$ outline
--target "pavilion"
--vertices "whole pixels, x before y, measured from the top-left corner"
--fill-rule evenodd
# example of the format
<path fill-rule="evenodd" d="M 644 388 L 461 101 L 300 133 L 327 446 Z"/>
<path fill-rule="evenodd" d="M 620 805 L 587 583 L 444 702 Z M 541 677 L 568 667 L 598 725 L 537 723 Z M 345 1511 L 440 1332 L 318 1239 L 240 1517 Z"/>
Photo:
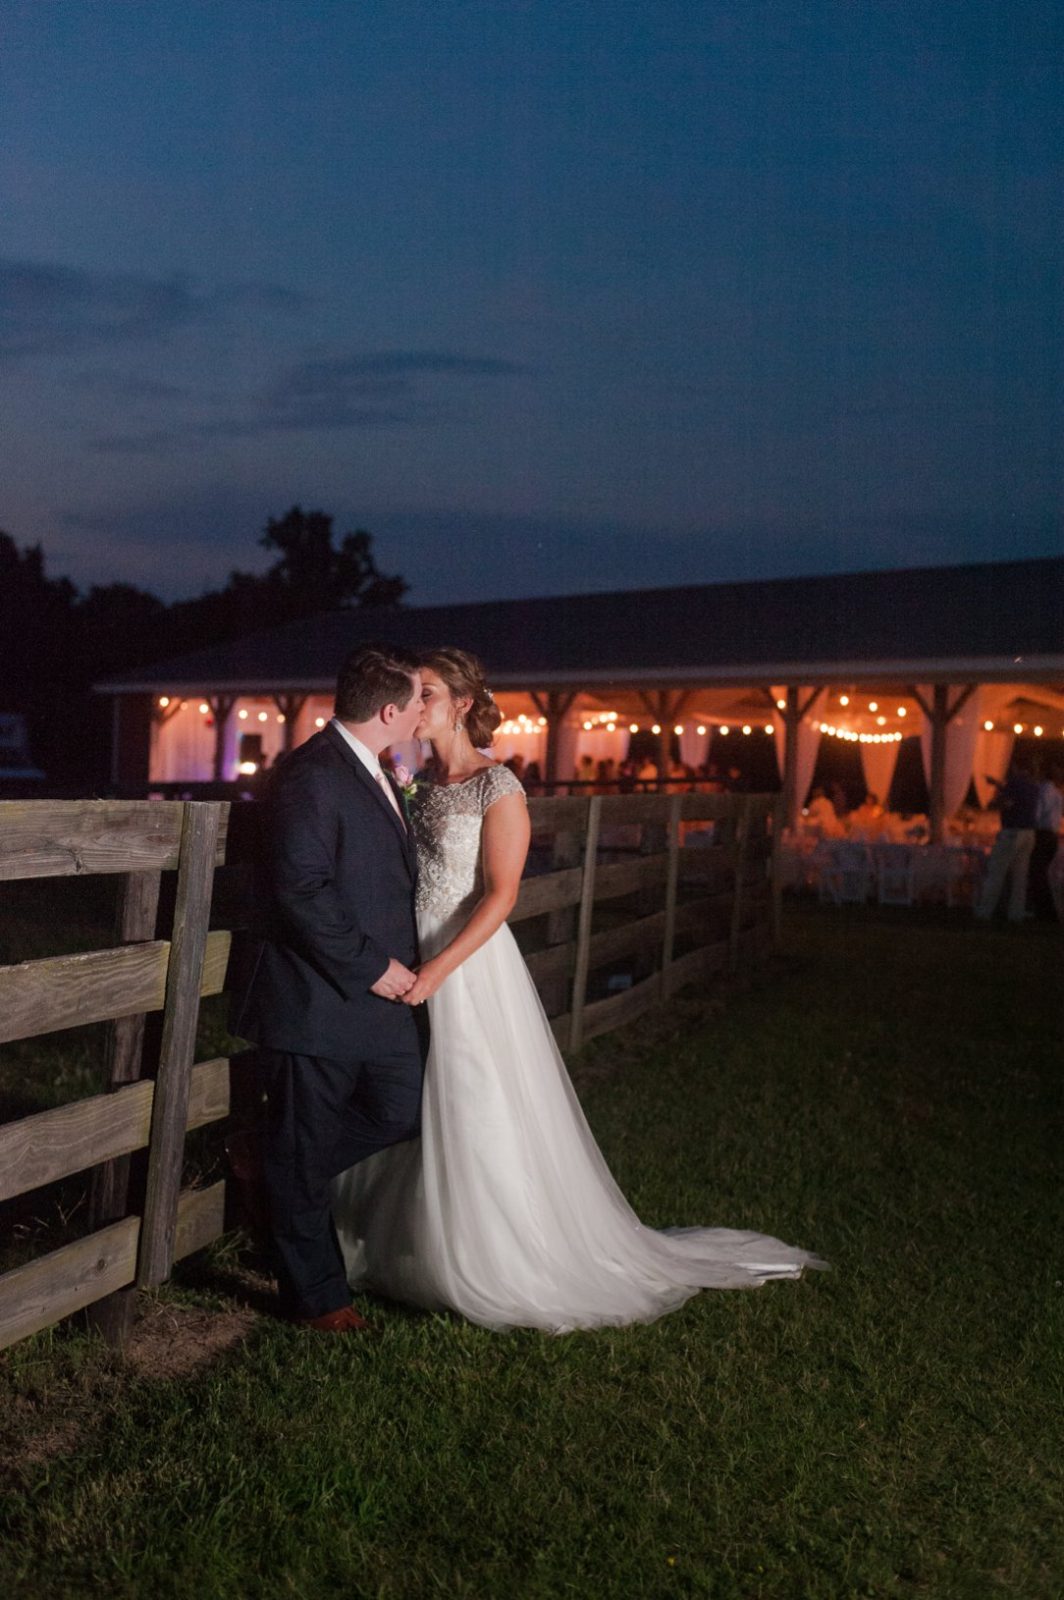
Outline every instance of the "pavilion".
<path fill-rule="evenodd" d="M 505 720 L 495 743 L 499 754 L 536 759 L 547 781 L 571 779 L 581 756 L 623 759 L 632 731 L 650 731 L 658 738 L 662 764 L 675 732 L 685 762 L 702 763 L 712 731 L 774 739 L 791 824 L 810 784 L 820 739 L 839 738 L 859 744 L 867 787 L 886 796 L 903 736 L 920 733 L 929 788 L 931 836 L 939 839 L 974 777 L 982 804 L 991 796 L 984 774 L 1003 775 L 1016 734 L 1042 738 L 1064 747 L 1064 557 L 1058 558 L 426 607 L 356 608 L 329 613 L 123 674 L 95 687 L 114 699 L 113 781 L 123 787 L 230 779 L 296 746 L 329 718 L 337 665 L 357 642 L 378 637 L 416 651 L 451 642 L 482 658 Z"/>

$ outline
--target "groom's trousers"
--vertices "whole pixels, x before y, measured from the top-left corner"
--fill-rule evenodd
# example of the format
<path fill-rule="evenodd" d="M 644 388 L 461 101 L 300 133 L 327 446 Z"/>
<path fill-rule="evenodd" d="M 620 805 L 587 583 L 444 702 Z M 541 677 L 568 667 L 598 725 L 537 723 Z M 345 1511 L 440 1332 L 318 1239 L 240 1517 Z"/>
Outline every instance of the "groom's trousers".
<path fill-rule="evenodd" d="M 259 1052 L 268 1106 L 264 1159 L 264 1173 L 270 1204 L 272 1239 L 282 1312 L 290 1317 L 316 1317 L 350 1304 L 351 1296 L 331 1214 L 329 1185 L 336 1176 L 367 1157 L 419 1134 L 423 1058 L 416 1042 L 408 1049 L 366 1060 L 342 1062 L 266 1049 Z"/>

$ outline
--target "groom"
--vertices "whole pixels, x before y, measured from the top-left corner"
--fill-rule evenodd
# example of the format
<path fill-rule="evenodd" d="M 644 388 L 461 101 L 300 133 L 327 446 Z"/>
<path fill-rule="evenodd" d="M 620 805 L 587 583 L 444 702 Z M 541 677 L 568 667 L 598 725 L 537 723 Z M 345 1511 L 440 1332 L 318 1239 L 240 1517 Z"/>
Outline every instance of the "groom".
<path fill-rule="evenodd" d="M 422 708 L 417 659 L 389 646 L 362 645 L 347 658 L 339 672 L 334 720 L 278 765 L 266 804 L 260 937 L 251 957 L 251 975 L 233 1007 L 232 1031 L 259 1044 L 269 1109 L 263 1165 L 282 1308 L 292 1320 L 325 1332 L 354 1332 L 367 1325 L 354 1309 L 330 1212 L 330 1182 L 336 1175 L 375 1152 L 418 1135 L 423 1059 L 415 1011 L 400 1000 L 412 985 L 418 956 L 414 904 L 416 850 L 393 782 L 378 760 L 385 747 L 411 738 Z"/>

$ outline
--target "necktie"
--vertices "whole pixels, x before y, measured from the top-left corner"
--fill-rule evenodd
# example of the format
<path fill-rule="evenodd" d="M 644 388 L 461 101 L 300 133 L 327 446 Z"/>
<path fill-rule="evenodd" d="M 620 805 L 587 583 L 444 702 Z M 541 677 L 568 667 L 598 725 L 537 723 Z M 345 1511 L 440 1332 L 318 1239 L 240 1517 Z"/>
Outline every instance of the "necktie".
<path fill-rule="evenodd" d="M 376 774 L 376 780 L 383 789 L 390 804 L 405 828 L 405 822 L 393 788 L 386 778 L 382 770 L 378 770 Z"/>

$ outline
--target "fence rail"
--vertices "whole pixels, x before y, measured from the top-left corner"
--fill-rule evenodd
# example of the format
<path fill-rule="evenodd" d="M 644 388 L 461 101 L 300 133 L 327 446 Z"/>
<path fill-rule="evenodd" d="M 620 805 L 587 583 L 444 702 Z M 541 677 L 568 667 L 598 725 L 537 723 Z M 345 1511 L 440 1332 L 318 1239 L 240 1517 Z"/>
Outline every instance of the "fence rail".
<path fill-rule="evenodd" d="M 105 1335 L 120 1343 L 131 1322 L 134 1289 L 162 1283 L 175 1261 L 213 1241 L 224 1227 L 225 1182 L 200 1190 L 181 1190 L 181 1172 L 186 1132 L 226 1119 L 230 1110 L 230 1061 L 194 1061 L 199 1001 L 223 990 L 232 933 L 207 930 L 217 867 L 225 861 L 230 806 L 216 801 L 0 802 L 0 880 L 108 873 L 123 874 L 113 947 L 0 967 L 0 1043 L 107 1020 L 106 1093 L 0 1125 L 0 1203 L 84 1172 L 91 1173 L 89 1235 L 0 1275 L 0 1349 L 85 1308 Z M 534 850 L 511 920 L 561 1048 L 570 1050 L 645 1013 L 686 986 L 757 961 L 779 931 L 778 797 L 686 793 L 544 797 L 530 800 Z M 143 1213 L 128 1215 L 130 1159 L 146 1151 Z M 167 930 L 158 927 L 162 874 L 176 873 L 174 908 Z M 159 1020 L 150 1048 L 147 1020 Z"/>

